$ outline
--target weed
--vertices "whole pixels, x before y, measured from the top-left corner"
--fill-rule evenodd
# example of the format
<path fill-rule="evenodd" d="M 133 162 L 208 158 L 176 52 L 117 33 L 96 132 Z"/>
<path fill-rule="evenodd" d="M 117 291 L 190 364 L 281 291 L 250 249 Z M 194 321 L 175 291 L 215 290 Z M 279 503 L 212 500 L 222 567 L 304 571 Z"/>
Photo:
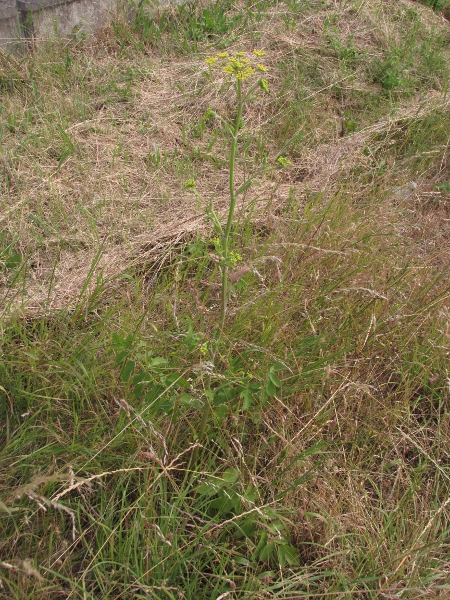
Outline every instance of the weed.
<path fill-rule="evenodd" d="M 440 11 L 444 9 L 448 5 L 448 1 L 446 0 L 419 0 L 423 5 L 431 7 L 432 9 L 436 11 Z"/>
<path fill-rule="evenodd" d="M 263 0 L 256 2 L 211 2 L 147 11 L 151 3 L 137 2 L 131 23 L 119 19 L 92 38 L 76 34 L 16 59 L 0 54 L 0 190 L 0 597 L 42 600 L 52 597 L 190 599 L 442 597 L 448 596 L 449 420 L 448 354 L 449 286 L 447 28 L 444 21 L 427 8 L 369 1 L 362 4 Z M 270 94 L 248 91 L 266 72 L 254 70 L 246 81 L 235 77 L 260 63 L 269 69 Z M 253 60 L 240 67 L 217 54 Z M 232 142 L 235 149 L 233 177 L 229 174 Z M 265 47 L 266 57 L 255 56 L 254 47 Z M 217 57 L 210 68 L 203 57 Z M 238 118 L 240 80 L 242 112 Z"/>
<path fill-rule="evenodd" d="M 192 4 L 180 5 L 176 10 L 176 18 L 169 18 L 165 12 L 158 17 L 152 16 L 149 10 L 150 2 L 146 1 L 138 4 L 132 30 L 139 35 L 143 42 L 162 48 L 165 44 L 163 38 L 169 38 L 177 50 L 190 53 L 198 51 L 198 42 L 206 40 L 221 47 L 227 47 L 235 38 L 236 32 L 247 25 L 248 18 L 241 12 L 232 12 L 233 3 L 229 1 L 225 2 L 215 2 L 206 7 L 198 7 Z M 122 45 L 126 43 L 131 43 L 138 48 L 137 44 L 125 28 L 121 27 L 117 32 Z"/>
<path fill-rule="evenodd" d="M 395 53 L 393 53 L 383 61 L 376 64 L 375 67 L 374 81 L 380 84 L 384 90 L 389 91 L 400 88 L 405 85 L 407 81 L 405 77 L 406 66 L 402 62 L 401 58 Z"/>
<path fill-rule="evenodd" d="M 361 58 L 361 54 L 358 50 L 353 43 L 352 37 L 350 36 L 346 44 L 342 43 L 338 36 L 332 34 L 328 34 L 326 39 L 329 44 L 335 52 L 337 58 L 343 63 L 344 67 L 349 68 L 353 68 Z"/>

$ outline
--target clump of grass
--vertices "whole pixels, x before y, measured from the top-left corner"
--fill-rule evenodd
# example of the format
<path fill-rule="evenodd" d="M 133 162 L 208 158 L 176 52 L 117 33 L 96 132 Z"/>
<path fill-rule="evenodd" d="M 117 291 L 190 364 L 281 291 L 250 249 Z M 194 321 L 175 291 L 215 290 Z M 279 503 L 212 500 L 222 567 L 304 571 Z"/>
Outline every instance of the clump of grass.
<path fill-rule="evenodd" d="M 448 316 L 448 180 L 446 78 L 441 62 L 445 50 L 423 17 L 384 7 L 383 18 L 363 37 L 379 5 L 358 8 L 270 2 L 259 2 L 253 17 L 242 4 L 215 4 L 169 9 L 153 17 L 140 12 L 133 24 L 117 23 L 95 40 L 57 41 L 37 54 L 9 63 L 0 126 L 2 138 L 0 268 L 2 303 L 0 346 L 0 594 L 7 598 L 216 598 L 421 597 L 448 593 Z M 213 81 L 202 57 L 242 48 L 248 55 L 262 38 L 270 73 L 270 94 L 247 103 L 240 119 L 233 89 L 241 79 Z M 383 61 L 396 50 L 406 82 L 389 91 L 374 79 L 374 59 Z M 424 44 L 430 43 L 430 90 L 424 103 L 425 65 L 412 58 L 427 55 Z M 235 168 L 230 178 L 229 139 L 235 140 Z M 243 184 L 242 205 L 229 202 Z M 279 160 L 292 162 L 285 168 L 268 169 Z M 240 266 L 231 267 L 232 252 L 241 257 Z M 202 462 L 189 459 L 197 451 Z"/>

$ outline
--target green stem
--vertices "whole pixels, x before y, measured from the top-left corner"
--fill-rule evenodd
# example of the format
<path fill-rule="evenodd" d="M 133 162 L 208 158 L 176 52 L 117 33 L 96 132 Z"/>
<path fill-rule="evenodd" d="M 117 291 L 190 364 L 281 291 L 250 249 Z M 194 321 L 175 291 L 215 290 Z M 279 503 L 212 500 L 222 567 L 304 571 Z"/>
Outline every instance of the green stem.
<path fill-rule="evenodd" d="M 221 305 L 219 321 L 219 336 L 224 327 L 226 315 L 228 292 L 228 280 L 227 276 L 228 270 L 229 248 L 229 240 L 235 212 L 236 198 L 234 179 L 234 171 L 238 137 L 244 102 L 242 95 L 241 81 L 238 78 L 236 87 L 238 102 L 238 109 L 235 122 L 234 129 L 232 133 L 229 163 L 229 188 L 230 202 L 227 222 L 223 237 L 223 257 L 222 274 L 221 297 Z"/>
<path fill-rule="evenodd" d="M 228 276 L 229 242 L 234 216 L 237 195 L 235 191 L 234 171 L 237 148 L 237 144 L 241 119 L 246 96 L 242 98 L 242 85 L 240 80 L 237 80 L 236 88 L 238 103 L 238 108 L 233 130 L 229 131 L 231 135 L 231 144 L 229 162 L 229 190 L 230 200 L 228 216 L 225 230 L 223 233 L 223 254 L 222 252 L 223 263 L 221 267 L 222 274 L 221 295 L 221 304 L 219 320 L 219 327 L 214 347 L 211 353 L 211 357 L 213 364 L 216 354 L 217 348 L 219 344 L 224 327 L 226 315 L 228 294 Z M 211 411 L 210 400 L 207 396 L 198 432 L 197 440 L 202 441 L 204 437 Z M 199 454 L 199 447 L 195 447 L 190 462 L 190 467 L 195 469 Z M 211 388 L 211 375 L 208 375 L 207 390 Z"/>
<path fill-rule="evenodd" d="M 210 399 L 206 393 L 205 405 L 203 409 L 203 413 L 198 432 L 197 440 L 201 443 L 203 441 L 211 411 Z M 195 469 L 198 460 L 199 454 L 199 446 L 195 447 L 191 456 L 189 465 L 190 469 Z M 205 388 L 207 390 L 211 390 L 211 376 L 209 373 L 207 381 Z M 214 349 L 211 357 L 213 363 L 215 356 L 215 351 Z"/>
<path fill-rule="evenodd" d="M 211 357 L 213 364 L 216 354 L 217 348 L 219 344 L 225 323 L 228 295 L 228 277 L 229 243 L 231 231 L 233 223 L 237 195 L 235 189 L 234 172 L 240 123 L 242 116 L 243 108 L 247 95 L 242 97 L 242 82 L 238 79 L 236 84 L 236 88 L 238 103 L 238 108 L 233 130 L 227 127 L 231 136 L 231 144 L 229 162 L 229 190 L 230 200 L 228 216 L 226 226 L 223 233 L 222 264 L 221 304 L 219 320 L 219 326 L 214 347 L 211 352 Z M 210 400 L 207 396 L 198 432 L 197 440 L 202 441 L 204 437 L 211 411 Z M 190 462 L 190 467 L 195 469 L 199 454 L 199 447 L 195 447 Z M 208 381 L 205 389 L 211 390 L 211 375 L 208 375 Z"/>

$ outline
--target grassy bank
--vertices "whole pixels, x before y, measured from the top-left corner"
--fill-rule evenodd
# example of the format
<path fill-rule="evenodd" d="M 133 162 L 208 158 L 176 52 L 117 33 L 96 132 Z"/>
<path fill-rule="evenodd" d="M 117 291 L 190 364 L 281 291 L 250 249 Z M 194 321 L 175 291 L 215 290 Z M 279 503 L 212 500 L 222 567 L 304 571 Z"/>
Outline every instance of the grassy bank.
<path fill-rule="evenodd" d="M 450 116 L 448 94 L 450 23 L 426 6 L 414 2 L 306 3 L 266 0 L 252 4 L 229 1 L 163 9 L 150 15 L 143 4 L 129 23 L 119 17 L 93 39 L 74 34 L 70 40 L 56 40 L 22 58 L 0 55 L 0 310 L 0 598 L 160 599 L 445 598 L 449 595 L 450 472 L 449 287 Z M 243 187 L 232 232 L 232 249 L 237 262 L 231 271 L 227 319 L 218 338 L 221 284 L 211 206 L 223 223 L 227 212 L 230 140 L 222 121 L 236 118 L 236 100 L 228 74 L 210 69 L 204 58 L 223 52 L 252 54 L 255 48 L 264 51 L 269 92 L 246 104 L 239 136 L 235 181 Z M 205 435 L 200 435 L 205 406 L 211 407 Z"/>

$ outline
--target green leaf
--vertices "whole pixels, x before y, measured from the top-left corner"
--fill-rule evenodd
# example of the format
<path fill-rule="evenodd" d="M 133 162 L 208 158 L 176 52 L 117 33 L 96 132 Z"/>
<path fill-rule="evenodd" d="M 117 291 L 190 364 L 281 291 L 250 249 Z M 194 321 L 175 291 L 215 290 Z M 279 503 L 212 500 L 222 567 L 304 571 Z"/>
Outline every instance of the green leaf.
<path fill-rule="evenodd" d="M 236 394 L 236 389 L 227 384 L 220 387 L 214 391 L 214 395 L 213 402 L 214 406 L 218 406 L 227 402 L 233 398 Z"/>
<path fill-rule="evenodd" d="M 281 381 L 277 374 L 270 370 L 268 374 L 269 377 L 274 386 L 278 388 L 281 387 Z"/>
<path fill-rule="evenodd" d="M 150 378 L 149 374 L 145 371 L 141 369 L 139 369 L 139 370 L 134 376 L 132 381 L 133 385 L 138 385 L 145 381 L 149 381 L 151 379 Z"/>
<path fill-rule="evenodd" d="M 116 366 L 120 365 L 128 356 L 129 354 L 128 350 L 124 350 L 126 351 L 122 351 L 116 354 L 115 361 Z"/>
<path fill-rule="evenodd" d="M 224 404 L 219 406 L 215 407 L 214 412 L 216 418 L 220 425 L 221 424 L 222 424 L 226 418 L 227 418 L 230 413 L 229 407 Z"/>
<path fill-rule="evenodd" d="M 240 510 L 240 501 L 235 495 L 230 497 L 221 492 L 218 498 L 212 501 L 209 506 L 220 513 L 225 514 L 237 514 Z"/>
<path fill-rule="evenodd" d="M 222 480 L 227 483 L 232 484 L 236 483 L 240 478 L 240 473 L 237 469 L 229 468 L 227 469 L 226 469 L 222 475 Z"/>
<path fill-rule="evenodd" d="M 277 388 L 271 380 L 272 379 L 268 378 L 265 385 L 265 390 L 266 392 L 269 397 L 272 397 L 276 394 Z"/>
<path fill-rule="evenodd" d="M 154 406 L 158 399 L 163 395 L 165 391 L 165 387 L 162 386 L 158 384 L 152 384 L 149 390 L 144 396 L 145 401 L 149 403 L 150 406 Z"/>
<path fill-rule="evenodd" d="M 261 561 L 265 561 L 269 560 L 272 555 L 276 550 L 275 542 L 271 541 L 263 548 L 262 549 L 259 554 L 259 558 Z"/>
<path fill-rule="evenodd" d="M 246 489 L 244 494 L 243 495 L 244 499 L 248 501 L 253 503 L 259 498 L 259 494 L 256 488 L 249 484 Z"/>
<path fill-rule="evenodd" d="M 176 373 L 162 374 L 159 378 L 161 383 L 164 387 L 168 388 L 172 386 L 173 384 L 179 380 L 180 376 L 179 374 L 175 372 Z"/>
<path fill-rule="evenodd" d="M 291 566 L 295 566 L 299 565 L 299 557 L 298 550 L 294 547 L 290 545 L 282 543 L 278 547 L 278 555 L 280 566 L 284 567 L 287 565 Z"/>
<path fill-rule="evenodd" d="M 254 399 L 253 395 L 249 389 L 250 388 L 245 388 L 245 389 L 241 391 L 240 396 L 243 401 L 242 408 L 243 411 L 247 411 L 252 405 L 254 401 Z"/>
<path fill-rule="evenodd" d="M 241 194 L 246 192 L 252 185 L 255 181 L 255 177 L 251 177 L 246 181 L 236 190 L 235 195 L 236 197 Z"/>
<path fill-rule="evenodd" d="M 130 348 L 133 341 L 133 337 L 131 333 L 128 336 L 124 337 L 120 334 L 116 333 L 112 333 L 112 348 L 115 352 L 124 351 Z"/>
<path fill-rule="evenodd" d="M 156 357 L 151 361 L 150 366 L 151 367 L 157 367 L 165 365 L 168 363 L 167 359 L 160 357 Z"/>
<path fill-rule="evenodd" d="M 201 495 L 209 497 L 217 494 L 219 489 L 208 481 L 203 483 L 197 488 L 197 493 Z"/>
<path fill-rule="evenodd" d="M 258 544 L 253 553 L 253 558 L 257 559 L 259 558 L 261 553 L 266 546 L 267 544 L 268 539 L 268 535 L 266 531 L 262 530 L 260 530 L 261 534 Z"/>
<path fill-rule="evenodd" d="M 180 398 L 179 400 L 179 404 L 183 406 L 189 406 L 193 408 L 198 409 L 202 407 L 202 402 L 197 398 L 187 393 L 183 393 Z"/>
<path fill-rule="evenodd" d="M 246 536 L 247 538 L 253 535 L 254 535 L 256 527 L 256 523 L 254 518 L 247 518 L 240 526 L 240 530 L 242 534 Z"/>
<path fill-rule="evenodd" d="M 134 387 L 133 394 L 135 398 L 140 398 L 143 394 L 147 387 L 151 379 L 149 374 L 141 369 L 133 376 L 132 382 Z"/>
<path fill-rule="evenodd" d="M 251 566 L 251 562 L 247 559 L 241 556 L 235 556 L 233 559 L 233 561 L 237 564 L 250 567 Z"/>
<path fill-rule="evenodd" d="M 13 254 L 12 254 L 6 259 L 5 264 L 6 268 L 9 270 L 16 268 L 21 265 L 22 261 L 22 255 L 19 253 L 15 253 Z"/>
<path fill-rule="evenodd" d="M 286 369 L 287 367 L 281 363 L 278 362 L 271 366 L 270 371 L 281 371 Z"/>
<path fill-rule="evenodd" d="M 268 523 L 267 525 L 267 529 L 274 535 L 278 537 L 279 536 L 281 531 L 283 531 L 286 527 L 284 523 L 280 521 L 274 521 L 276 522 Z"/>
<path fill-rule="evenodd" d="M 129 379 L 135 368 L 135 361 L 127 361 L 122 370 L 122 378 L 123 382 L 128 382 Z"/>

